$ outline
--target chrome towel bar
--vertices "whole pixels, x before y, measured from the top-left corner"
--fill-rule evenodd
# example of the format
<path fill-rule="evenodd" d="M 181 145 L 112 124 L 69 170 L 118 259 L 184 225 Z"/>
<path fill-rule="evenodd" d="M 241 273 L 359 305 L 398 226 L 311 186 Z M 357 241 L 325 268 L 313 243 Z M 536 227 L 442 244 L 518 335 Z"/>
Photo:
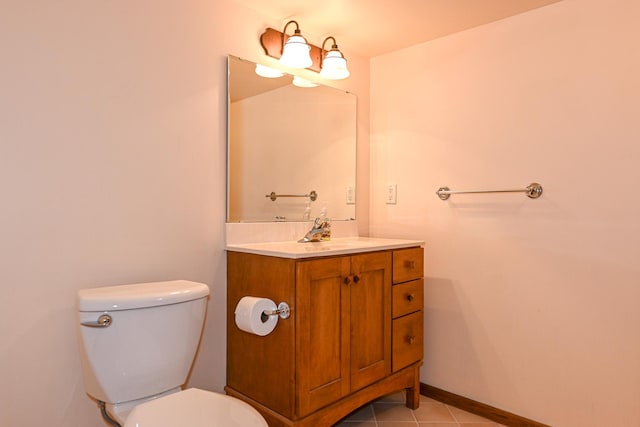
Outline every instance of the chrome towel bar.
<path fill-rule="evenodd" d="M 272 193 L 266 195 L 264 196 L 271 199 L 271 201 L 275 201 L 279 197 L 301 197 L 308 198 L 312 201 L 316 200 L 318 195 L 316 191 L 312 190 L 309 194 L 299 195 L 281 194 L 277 194 L 274 192 L 270 192 Z"/>
<path fill-rule="evenodd" d="M 523 189 L 509 189 L 487 190 L 450 190 L 449 187 L 444 186 L 439 188 L 436 193 L 441 200 L 445 200 L 449 199 L 450 195 L 455 194 L 487 193 L 510 193 L 514 192 L 525 193 L 530 198 L 534 199 L 539 197 L 542 195 L 543 189 L 541 185 L 537 183 L 532 183 Z"/>

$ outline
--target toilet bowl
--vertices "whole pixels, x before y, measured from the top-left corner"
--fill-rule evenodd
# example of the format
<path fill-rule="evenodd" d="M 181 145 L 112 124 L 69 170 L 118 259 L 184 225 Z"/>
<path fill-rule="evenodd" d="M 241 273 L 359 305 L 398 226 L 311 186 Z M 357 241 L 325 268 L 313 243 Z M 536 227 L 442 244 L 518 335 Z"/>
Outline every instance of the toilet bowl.
<path fill-rule="evenodd" d="M 267 423 L 257 411 L 246 403 L 233 397 L 194 388 L 183 390 L 198 347 L 204 323 L 209 288 L 205 284 L 181 280 L 114 286 L 79 290 L 77 298 L 79 336 L 84 385 L 88 395 L 97 401 L 104 419 L 113 427 L 254 427 L 267 427 Z"/>
<path fill-rule="evenodd" d="M 267 423 L 255 409 L 241 400 L 228 396 L 194 388 L 190 388 L 170 395 L 146 402 L 134 407 L 124 423 L 124 427 L 207 427 L 211 426 L 230 427 L 268 427 Z"/>

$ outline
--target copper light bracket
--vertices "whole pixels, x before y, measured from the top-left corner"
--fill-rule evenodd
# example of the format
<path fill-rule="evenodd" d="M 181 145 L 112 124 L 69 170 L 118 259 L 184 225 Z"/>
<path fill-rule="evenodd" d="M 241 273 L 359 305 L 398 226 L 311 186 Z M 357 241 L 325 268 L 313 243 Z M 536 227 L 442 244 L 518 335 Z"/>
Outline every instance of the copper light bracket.
<path fill-rule="evenodd" d="M 267 28 L 260 38 L 261 44 L 267 56 L 278 59 L 282 56 L 283 38 L 285 43 L 289 36 L 279 31 L 272 28 Z M 321 63 L 322 49 L 309 43 L 310 49 L 310 56 L 312 60 L 312 65 L 308 69 L 318 72 L 321 70 Z"/>

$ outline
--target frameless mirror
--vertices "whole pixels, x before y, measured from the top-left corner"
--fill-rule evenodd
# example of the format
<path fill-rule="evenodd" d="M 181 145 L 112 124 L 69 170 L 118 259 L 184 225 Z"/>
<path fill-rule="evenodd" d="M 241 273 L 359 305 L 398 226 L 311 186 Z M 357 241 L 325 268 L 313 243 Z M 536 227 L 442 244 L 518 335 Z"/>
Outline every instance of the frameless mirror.
<path fill-rule="evenodd" d="M 335 220 L 355 220 L 356 138 L 356 96 L 328 86 L 300 87 L 292 85 L 293 76 L 287 74 L 276 78 L 266 78 L 255 74 L 256 64 L 233 56 L 228 57 L 228 103 L 227 222 L 297 221 L 311 220 L 318 216 L 323 206 L 327 211 L 327 216 Z"/>

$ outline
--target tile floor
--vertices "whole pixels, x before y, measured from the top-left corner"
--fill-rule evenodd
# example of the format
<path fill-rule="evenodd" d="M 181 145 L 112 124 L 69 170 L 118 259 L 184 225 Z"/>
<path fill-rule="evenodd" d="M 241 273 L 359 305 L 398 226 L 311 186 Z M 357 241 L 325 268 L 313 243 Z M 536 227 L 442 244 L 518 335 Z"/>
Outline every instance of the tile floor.
<path fill-rule="evenodd" d="M 420 397 L 420 407 L 414 411 L 405 407 L 405 397 L 403 392 L 399 392 L 384 397 L 353 412 L 334 427 L 503 427 L 502 425 L 476 415 L 442 403 L 424 396 Z"/>

